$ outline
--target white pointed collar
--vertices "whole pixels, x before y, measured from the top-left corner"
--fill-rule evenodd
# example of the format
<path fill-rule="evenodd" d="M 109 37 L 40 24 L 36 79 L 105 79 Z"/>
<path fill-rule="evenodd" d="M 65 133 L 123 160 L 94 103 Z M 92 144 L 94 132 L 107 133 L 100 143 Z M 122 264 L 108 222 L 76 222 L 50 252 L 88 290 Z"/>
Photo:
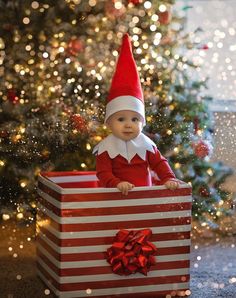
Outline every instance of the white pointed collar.
<path fill-rule="evenodd" d="M 116 156 L 120 155 L 125 158 L 129 163 L 136 154 L 142 159 L 145 160 L 146 156 L 146 151 L 149 151 L 154 153 L 154 147 L 156 147 L 155 143 L 149 138 L 142 133 L 139 136 L 132 140 L 128 141 L 124 141 L 118 138 L 111 134 L 103 140 L 97 145 L 95 147 L 93 151 L 94 154 L 99 155 L 106 151 L 111 159 L 115 158 Z"/>

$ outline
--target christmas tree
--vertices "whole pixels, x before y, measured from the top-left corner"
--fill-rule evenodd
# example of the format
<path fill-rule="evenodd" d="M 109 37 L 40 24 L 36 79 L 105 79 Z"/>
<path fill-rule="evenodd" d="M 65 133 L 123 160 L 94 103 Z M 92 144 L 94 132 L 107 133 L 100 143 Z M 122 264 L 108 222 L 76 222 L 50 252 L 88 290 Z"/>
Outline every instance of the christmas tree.
<path fill-rule="evenodd" d="M 146 104 L 147 122 L 144 132 L 152 138 L 163 155 L 167 157 L 178 178 L 191 184 L 193 188 L 193 216 L 200 221 L 215 222 L 217 218 L 230 210 L 229 194 L 221 189 L 221 184 L 230 173 L 230 169 L 219 163 L 211 163 L 209 159 L 211 148 L 211 121 L 208 105 L 209 98 L 203 95 L 203 91 L 206 87 L 206 81 L 200 81 L 191 74 L 196 67 L 186 56 L 192 49 L 198 46 L 191 43 L 184 29 L 185 20 L 182 14 L 191 7 L 186 6 L 182 8 L 181 15 L 174 11 L 174 0 L 161 1 L 123 0 L 63 0 L 25 1 L 9 0 L 0 2 L 0 113 L 1 189 L 0 187 L 1 205 L 5 206 L 9 203 L 21 210 L 25 205 L 33 209 L 36 205 L 36 180 L 40 171 L 80 170 L 93 170 L 96 163 L 91 149 L 107 134 L 107 128 L 103 125 L 105 100 L 108 92 L 123 34 L 128 32 L 133 39 L 133 51 L 140 75 Z"/>

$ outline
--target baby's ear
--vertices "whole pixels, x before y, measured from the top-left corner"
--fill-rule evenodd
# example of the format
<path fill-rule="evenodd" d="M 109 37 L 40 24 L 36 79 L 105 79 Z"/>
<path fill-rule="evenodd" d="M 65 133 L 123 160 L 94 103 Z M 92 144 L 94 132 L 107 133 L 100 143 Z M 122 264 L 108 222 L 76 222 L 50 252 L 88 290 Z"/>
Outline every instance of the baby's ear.
<path fill-rule="evenodd" d="M 107 128 L 111 129 L 110 128 L 110 124 L 108 120 L 107 120 L 105 124 Z"/>
<path fill-rule="evenodd" d="M 108 119 L 105 124 L 108 129 L 111 130 L 110 122 L 109 119 Z"/>

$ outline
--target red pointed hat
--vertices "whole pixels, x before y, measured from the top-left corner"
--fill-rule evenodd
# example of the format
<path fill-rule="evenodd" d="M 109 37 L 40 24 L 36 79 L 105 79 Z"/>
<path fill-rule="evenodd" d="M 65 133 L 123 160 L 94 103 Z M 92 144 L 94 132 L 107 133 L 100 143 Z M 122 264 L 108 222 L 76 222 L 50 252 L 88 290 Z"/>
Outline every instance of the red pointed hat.
<path fill-rule="evenodd" d="M 139 113 L 142 117 L 145 124 L 145 112 L 143 96 L 140 80 L 135 61 L 132 52 L 132 48 L 130 38 L 128 34 L 124 34 L 123 40 L 119 56 L 116 67 L 115 73 L 112 80 L 111 86 L 107 100 L 106 113 L 105 118 L 105 122 L 113 114 L 119 111 L 124 110 L 130 110 Z"/>

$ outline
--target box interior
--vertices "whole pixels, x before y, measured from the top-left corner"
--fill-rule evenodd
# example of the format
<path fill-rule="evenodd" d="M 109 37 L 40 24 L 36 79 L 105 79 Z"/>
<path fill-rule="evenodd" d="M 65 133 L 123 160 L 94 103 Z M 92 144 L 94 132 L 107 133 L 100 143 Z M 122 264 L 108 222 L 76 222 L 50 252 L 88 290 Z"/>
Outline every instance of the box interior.
<path fill-rule="evenodd" d="M 95 188 L 99 187 L 98 179 L 97 179 L 95 171 L 72 171 L 70 172 L 45 172 L 41 173 L 41 175 L 50 181 L 63 188 Z"/>

